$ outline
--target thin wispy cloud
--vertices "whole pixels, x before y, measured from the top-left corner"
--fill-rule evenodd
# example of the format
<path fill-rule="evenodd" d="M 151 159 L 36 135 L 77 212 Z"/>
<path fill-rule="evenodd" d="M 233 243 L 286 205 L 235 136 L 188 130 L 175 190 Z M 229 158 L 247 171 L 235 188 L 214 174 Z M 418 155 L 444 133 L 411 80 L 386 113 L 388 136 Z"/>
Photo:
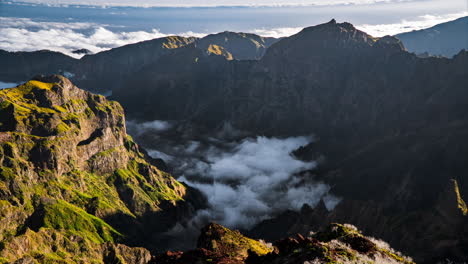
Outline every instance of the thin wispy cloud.
<path fill-rule="evenodd" d="M 468 16 L 468 11 L 463 11 L 463 12 L 451 14 L 441 15 L 435 15 L 429 14 L 418 17 L 414 19 L 403 20 L 399 23 L 385 24 L 379 24 L 369 25 L 371 24 L 357 25 L 356 27 L 361 30 L 373 36 L 378 37 L 389 35 L 394 35 L 405 32 L 409 32 L 415 30 L 419 30 L 431 27 L 436 25 L 442 23 L 454 20 L 461 17 Z"/>

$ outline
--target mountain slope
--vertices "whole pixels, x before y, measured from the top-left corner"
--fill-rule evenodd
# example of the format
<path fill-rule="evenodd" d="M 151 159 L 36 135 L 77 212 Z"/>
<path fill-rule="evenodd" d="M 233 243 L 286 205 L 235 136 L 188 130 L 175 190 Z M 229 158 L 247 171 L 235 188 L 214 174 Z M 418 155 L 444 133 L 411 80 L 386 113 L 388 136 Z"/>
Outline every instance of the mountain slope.
<path fill-rule="evenodd" d="M 427 226 L 423 227 L 427 240 L 419 240 L 416 232 L 409 231 L 413 225 L 411 216 L 428 216 L 438 223 L 438 218 L 430 214 L 451 178 L 457 178 L 461 194 L 468 193 L 467 145 L 463 139 L 468 135 L 468 95 L 466 89 L 468 82 L 468 52 L 461 52 L 452 59 L 442 58 L 420 58 L 406 51 L 401 42 L 395 37 L 374 38 L 356 29 L 351 24 L 331 22 L 308 28 L 293 36 L 280 40 L 271 46 L 259 61 L 228 61 L 210 56 L 202 58 L 194 50 L 176 58 L 183 64 L 170 63 L 171 58 L 165 57 L 167 67 L 162 69 L 149 65 L 124 85 L 125 89 L 115 91 L 114 98 L 125 106 L 130 116 L 143 120 L 176 120 L 188 127 L 201 127 L 210 134 L 227 122 L 237 128 L 255 135 L 290 136 L 314 134 L 318 140 L 301 151 L 300 158 L 305 159 L 323 156 L 323 161 L 312 174 L 333 186 L 332 192 L 347 201 L 356 201 L 356 210 L 342 214 L 341 222 L 351 222 L 372 235 L 376 234 L 387 240 L 395 247 L 415 255 L 418 261 L 435 258 L 453 257 L 461 261 L 468 256 L 446 253 L 451 244 L 444 247 L 434 242 L 436 236 L 444 236 L 445 224 L 436 234 Z M 388 219 L 369 213 L 369 222 L 361 220 L 359 211 L 373 208 L 394 219 L 406 232 L 407 240 L 396 234 Z M 457 250 L 463 249 L 463 242 L 454 246 Z M 462 220 L 461 229 L 465 226 Z"/>
<path fill-rule="evenodd" d="M 56 74 L 71 71 L 72 67 L 76 64 L 78 60 L 58 52 L 45 50 L 29 52 L 9 52 L 4 50 L 0 50 L 0 81 L 7 82 L 14 82 L 16 83 L 23 82 L 38 74 Z"/>
<path fill-rule="evenodd" d="M 451 57 L 457 54 L 463 49 L 468 49 L 468 17 L 463 17 L 452 21 L 440 24 L 430 28 L 400 34 L 396 35 L 404 44 L 408 51 L 417 53 L 418 54 L 427 53 L 431 55 L 438 55 L 447 57 Z"/>
<path fill-rule="evenodd" d="M 139 223 L 144 227 L 144 223 L 139 220 L 152 214 L 159 214 L 180 204 L 188 195 L 189 189 L 148 162 L 145 155 L 126 133 L 123 109 L 118 103 L 106 100 L 103 96 L 91 94 L 76 87 L 66 78 L 60 76 L 36 77 L 19 87 L 0 90 L 0 198 L 1 210 L 0 238 L 2 245 L 0 252 L 3 261 L 27 260 L 32 258 L 42 263 L 47 261 L 101 263 L 106 258 L 121 258 L 133 263 L 143 263 L 150 258 L 147 250 L 119 245 L 115 242 L 136 241 L 132 229 L 118 224 L 117 219 L 133 219 L 134 224 Z"/>
<path fill-rule="evenodd" d="M 99 87 L 108 87 L 109 91 L 117 87 L 127 78 L 147 65 L 155 62 L 163 55 L 172 53 L 174 49 L 182 47 L 194 42 L 197 38 L 189 37 L 189 38 L 174 36 L 170 36 L 127 45 L 91 55 L 87 55 L 81 58 L 74 66 L 72 72 L 75 76 L 72 80 L 80 86 L 85 89 L 103 92 Z"/>
<path fill-rule="evenodd" d="M 192 44 L 192 47 L 201 50 L 207 55 L 221 55 L 228 59 L 247 60 L 252 60 L 261 58 L 269 46 L 277 40 L 273 38 L 264 38 L 254 34 L 227 32 L 217 33 L 203 38 L 171 36 L 131 44 L 90 55 L 86 55 L 78 60 L 57 52 L 47 51 L 23 52 L 9 52 L 0 50 L 0 81 L 9 82 L 21 82 L 28 79 L 37 74 L 67 74 L 70 79 L 79 86 L 85 89 L 102 93 L 108 93 L 114 89 L 118 89 L 122 83 L 134 73 L 149 65 L 163 65 L 157 62 L 161 56 L 177 53 L 179 48 Z M 109 90 L 103 90 L 104 86 Z"/>

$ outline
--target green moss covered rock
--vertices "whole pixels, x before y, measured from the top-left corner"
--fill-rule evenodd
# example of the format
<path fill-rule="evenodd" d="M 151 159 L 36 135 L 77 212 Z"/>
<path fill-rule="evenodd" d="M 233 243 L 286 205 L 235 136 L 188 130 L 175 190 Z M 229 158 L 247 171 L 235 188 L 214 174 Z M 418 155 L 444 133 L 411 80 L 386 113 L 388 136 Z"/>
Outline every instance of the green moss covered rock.
<path fill-rule="evenodd" d="M 148 163 L 145 155 L 126 133 L 124 111 L 118 103 L 77 88 L 67 79 L 61 76 L 37 77 L 17 87 L 0 90 L 0 210 L 0 259 L 5 262 L 28 258 L 40 263 L 102 263 L 109 253 L 114 260 L 126 263 L 120 252 L 133 252 L 122 244 L 118 250 L 116 245 L 126 238 L 126 233 L 113 227 L 107 221 L 115 216 L 135 219 L 175 205 L 183 200 L 187 189 L 167 173 Z M 138 249 L 140 260 L 148 260 L 147 251 Z"/>

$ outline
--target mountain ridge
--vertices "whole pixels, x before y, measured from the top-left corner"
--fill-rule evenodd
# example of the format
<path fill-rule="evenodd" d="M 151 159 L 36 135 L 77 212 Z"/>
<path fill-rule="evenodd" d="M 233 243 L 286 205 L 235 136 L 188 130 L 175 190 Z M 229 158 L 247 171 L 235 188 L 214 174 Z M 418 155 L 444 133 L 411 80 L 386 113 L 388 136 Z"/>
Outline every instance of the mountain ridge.
<path fill-rule="evenodd" d="M 440 56 L 451 57 L 457 54 L 462 50 L 468 50 L 468 35 L 467 31 L 468 25 L 468 17 L 463 17 L 455 20 L 439 24 L 429 28 L 394 35 L 404 42 L 409 51 L 427 56 L 431 55 L 436 56 Z"/>

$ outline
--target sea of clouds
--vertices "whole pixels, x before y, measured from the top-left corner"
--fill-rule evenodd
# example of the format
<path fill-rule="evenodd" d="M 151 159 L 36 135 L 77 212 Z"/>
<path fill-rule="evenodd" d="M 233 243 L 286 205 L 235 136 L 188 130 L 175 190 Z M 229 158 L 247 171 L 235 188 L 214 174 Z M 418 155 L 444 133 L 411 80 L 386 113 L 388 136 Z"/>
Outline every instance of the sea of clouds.
<path fill-rule="evenodd" d="M 264 219 L 268 219 L 285 210 L 298 210 L 305 204 L 315 207 L 322 198 L 330 210 L 341 200 L 330 193 L 330 186 L 315 179 L 312 172 L 317 165 L 317 161 L 306 161 L 300 160 L 292 154 L 293 151 L 314 141 L 312 136 L 302 136 L 283 138 L 276 138 L 260 136 L 249 136 L 227 124 L 214 135 L 193 138 L 181 136 L 176 139 L 168 139 L 168 135 L 177 134 L 176 124 L 165 121 L 153 121 L 144 123 L 128 122 L 127 126 L 130 133 L 135 136 L 138 141 L 149 142 L 155 147 L 147 150 L 150 156 L 163 159 L 172 169 L 172 173 L 181 181 L 201 191 L 208 199 L 209 208 L 199 211 L 192 224 L 196 226 L 200 226 L 210 221 L 215 221 L 229 227 L 247 229 Z"/>
<path fill-rule="evenodd" d="M 87 49 L 94 53 L 102 51 L 132 43 L 168 36 L 168 34 L 162 34 L 156 29 L 149 31 L 114 32 L 106 28 L 106 25 L 101 25 L 93 23 L 87 23 L 73 22 L 69 23 L 63 22 L 40 22 L 27 18 L 22 18 L 0 17 L 0 49 L 11 51 L 32 51 L 45 49 L 60 52 L 76 58 L 82 57 L 82 54 L 73 54 L 72 51 L 79 49 Z M 177 34 L 183 36 L 202 36 L 193 32 L 182 32 Z"/>
<path fill-rule="evenodd" d="M 163 33 L 158 29 L 123 32 L 117 32 L 110 30 L 108 26 L 103 24 L 74 22 L 58 22 L 36 21 L 29 18 L 7 17 L 0 17 L 0 49 L 11 51 L 32 51 L 45 49 L 60 52 L 79 59 L 84 54 L 75 54 L 71 52 L 80 49 L 87 49 L 94 53 L 102 51 L 132 43 L 173 35 L 203 37 L 208 33 L 186 32 L 175 32 L 168 34 Z M 468 15 L 468 12 L 464 11 L 463 12 L 444 15 L 426 15 L 411 19 L 403 20 L 398 23 L 386 24 L 372 24 L 356 25 L 357 28 L 377 37 L 411 31 L 426 28 L 464 16 Z M 245 32 L 249 32 L 268 37 L 274 37 L 278 38 L 292 35 L 302 30 L 302 27 L 277 27 L 275 28 L 268 28 L 246 29 Z"/>

